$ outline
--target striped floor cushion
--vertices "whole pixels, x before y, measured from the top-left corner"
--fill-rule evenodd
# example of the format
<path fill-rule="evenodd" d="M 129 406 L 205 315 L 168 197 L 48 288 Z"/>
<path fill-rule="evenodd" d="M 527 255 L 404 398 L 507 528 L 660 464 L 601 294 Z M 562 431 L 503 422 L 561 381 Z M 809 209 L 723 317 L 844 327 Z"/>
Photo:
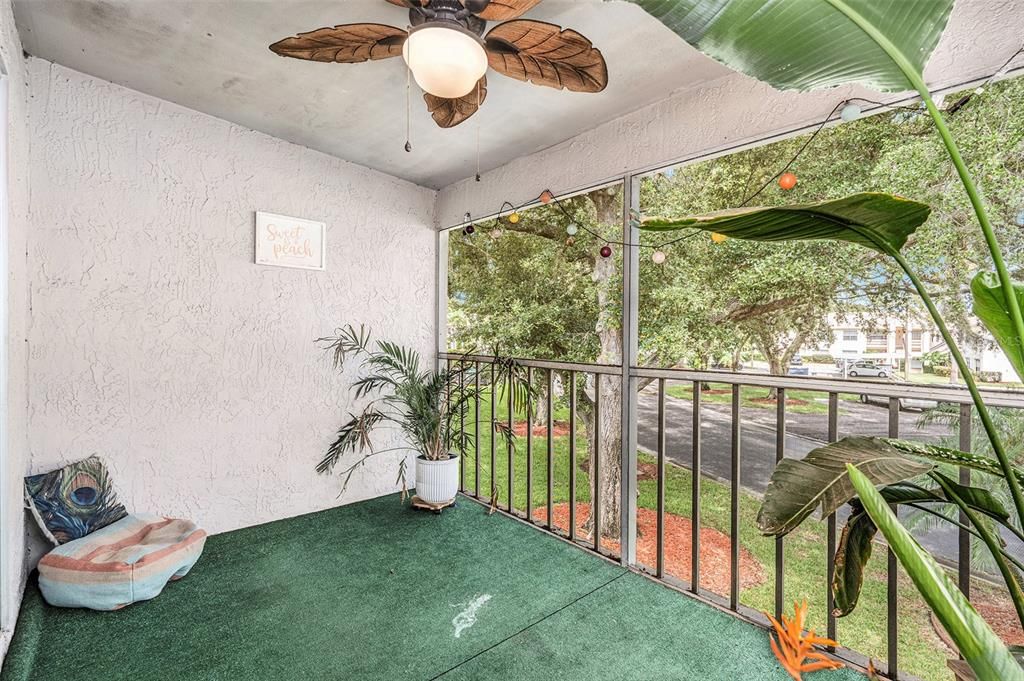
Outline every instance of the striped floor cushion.
<path fill-rule="evenodd" d="M 96 610 L 114 610 L 138 601 L 154 598 L 161 592 L 167 582 L 183 577 L 197 561 L 203 550 L 206 533 L 189 521 L 135 513 L 84 537 L 57 547 L 41 559 L 38 567 L 40 589 L 47 602 L 54 606 L 90 608 Z"/>

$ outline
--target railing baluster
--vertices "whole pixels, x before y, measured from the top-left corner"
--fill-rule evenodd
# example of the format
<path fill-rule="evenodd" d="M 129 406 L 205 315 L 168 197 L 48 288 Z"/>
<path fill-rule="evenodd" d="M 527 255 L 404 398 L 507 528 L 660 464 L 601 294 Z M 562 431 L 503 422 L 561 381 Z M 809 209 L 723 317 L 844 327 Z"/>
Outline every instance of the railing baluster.
<path fill-rule="evenodd" d="M 735 383 L 732 387 L 731 412 L 731 465 L 730 534 L 730 608 L 734 611 L 738 610 L 739 603 L 740 581 L 740 507 L 741 479 L 740 472 L 741 428 L 741 386 Z"/>
<path fill-rule="evenodd" d="M 601 530 L 600 517 L 600 474 L 601 470 L 600 466 L 601 424 L 601 375 L 595 375 L 594 404 L 594 453 L 592 471 L 592 486 L 594 493 L 591 501 L 592 523 L 594 538 L 594 551 L 600 551 Z"/>
<path fill-rule="evenodd" d="M 701 381 L 695 381 L 692 386 L 692 427 L 691 431 L 692 445 L 691 480 L 691 591 L 695 594 L 699 593 L 700 577 L 700 536 L 701 514 Z"/>
<path fill-rule="evenodd" d="M 657 575 L 660 578 L 664 577 L 664 526 L 665 504 L 665 467 L 666 445 L 665 400 L 665 379 L 658 379 L 658 458 L 657 465 L 658 469 L 657 488 Z"/>
<path fill-rule="evenodd" d="M 571 371 L 569 381 L 569 538 L 574 541 L 576 537 L 576 471 L 577 463 L 576 440 L 576 420 L 577 398 L 576 392 L 577 382 L 577 376 L 576 371 Z"/>
<path fill-rule="evenodd" d="M 958 532 L 958 586 L 965 596 L 970 599 L 971 556 L 971 537 L 966 529 L 960 528 Z M 959 447 L 961 451 L 970 452 L 972 445 L 972 404 L 966 403 L 960 405 L 959 415 Z M 971 485 L 971 470 L 962 466 L 959 469 L 959 484 L 967 486 Z M 969 520 L 961 510 L 959 520 L 962 525 L 969 525 Z"/>
<path fill-rule="evenodd" d="M 452 359 L 445 359 L 445 369 L 448 379 L 445 384 L 445 402 L 450 405 L 451 401 L 451 382 L 450 380 L 452 368 Z M 444 446 L 446 451 L 450 451 L 452 443 L 451 438 L 451 430 L 446 428 L 441 430 L 445 437 Z"/>
<path fill-rule="evenodd" d="M 547 373 L 546 418 L 546 425 L 547 443 L 546 450 L 547 458 L 546 465 L 547 469 L 546 476 L 546 495 L 547 527 L 550 531 L 554 527 L 553 518 L 553 460 L 554 456 L 553 447 L 553 407 L 554 369 L 549 369 Z"/>
<path fill-rule="evenodd" d="M 827 568 L 826 598 L 827 638 L 835 640 L 837 635 L 836 617 L 833 613 L 835 604 L 834 599 L 833 583 L 835 572 L 835 555 L 837 540 L 837 519 L 834 512 L 827 518 L 827 544 L 826 548 Z M 828 402 L 828 433 L 827 438 L 829 443 L 838 441 L 838 393 L 829 393 Z M 834 646 L 829 646 L 829 650 L 834 651 Z"/>
<path fill-rule="evenodd" d="M 784 601 L 784 568 L 785 564 L 784 557 L 784 539 L 780 536 L 775 539 L 775 618 L 781 621 Z M 786 395 L 785 388 L 778 388 L 776 396 L 777 407 L 776 412 L 776 465 L 785 457 L 786 420 Z"/>
<path fill-rule="evenodd" d="M 481 412 L 480 405 L 481 401 L 480 392 L 480 361 L 474 362 L 474 392 L 475 396 L 474 405 L 475 412 L 474 417 L 474 496 L 479 498 L 480 494 L 480 477 L 481 473 L 480 458 L 480 435 L 479 430 L 481 422 Z"/>
<path fill-rule="evenodd" d="M 510 513 L 514 513 L 514 459 L 515 449 L 514 440 L 510 440 L 507 444 L 507 453 L 508 457 L 507 468 L 508 497 L 507 504 L 507 509 Z M 514 398 L 511 372 L 506 386 L 507 394 L 507 403 L 508 415 L 507 424 L 510 433 L 514 434 Z"/>
<path fill-rule="evenodd" d="M 890 547 L 887 552 L 887 676 L 892 679 L 898 679 L 898 603 L 897 599 L 898 579 L 898 564 L 896 556 Z M 900 405 L 899 398 L 889 397 L 888 430 L 889 437 L 895 438 L 899 437 L 899 425 Z"/>
<path fill-rule="evenodd" d="M 460 408 L 460 450 L 459 454 L 460 460 L 459 464 L 460 470 L 460 476 L 459 491 L 464 493 L 466 489 L 465 481 L 466 475 L 465 458 L 464 454 L 465 444 L 465 406 Z M 463 400 L 465 393 L 465 362 L 459 361 L 459 397 Z"/>
<path fill-rule="evenodd" d="M 533 498 L 533 469 L 532 446 L 533 442 L 532 423 L 532 419 L 534 414 L 533 405 L 533 400 L 529 399 L 527 403 L 526 416 L 526 520 L 532 522 Z M 533 376 L 533 369 L 528 366 L 526 376 L 527 384 L 532 386 Z"/>
<path fill-rule="evenodd" d="M 496 367 L 492 361 L 490 375 L 490 435 L 490 480 L 491 486 L 489 492 L 489 498 L 495 502 L 498 492 L 496 474 L 496 439 L 495 435 L 496 413 L 496 406 L 498 399 L 498 394 L 496 388 Z"/>

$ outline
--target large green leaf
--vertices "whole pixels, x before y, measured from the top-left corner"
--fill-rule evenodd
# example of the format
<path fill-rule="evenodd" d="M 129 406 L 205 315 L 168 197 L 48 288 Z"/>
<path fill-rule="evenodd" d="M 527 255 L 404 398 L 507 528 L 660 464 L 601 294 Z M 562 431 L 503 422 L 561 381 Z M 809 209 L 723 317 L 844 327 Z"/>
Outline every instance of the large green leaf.
<path fill-rule="evenodd" d="M 841 618 L 853 611 L 858 601 L 863 583 L 863 572 L 872 552 L 872 540 L 878 530 L 858 499 L 852 499 L 850 503 L 851 513 L 842 531 L 835 553 L 835 569 L 833 581 L 834 607 L 833 614 Z M 963 486 L 945 476 L 941 476 L 962 500 L 975 510 L 1004 523 L 1008 520 L 1009 514 L 1003 506 L 989 491 L 982 488 Z M 878 490 L 888 505 L 951 503 L 942 489 L 924 489 L 917 486 L 897 484 Z M 933 471 L 932 475 L 941 475 Z"/>
<path fill-rule="evenodd" d="M 972 279 L 971 286 L 973 301 L 973 312 L 983 323 L 996 340 L 1019 376 L 1024 377 L 1024 340 L 1017 335 L 1007 305 L 1003 290 L 995 273 L 987 272 L 980 272 Z M 1015 283 L 1013 293 L 1024 309 L 1024 284 Z"/>
<path fill-rule="evenodd" d="M 730 67 L 780 89 L 808 90 L 850 83 L 860 83 L 880 91 L 900 91 L 914 88 L 903 72 L 877 42 L 851 20 L 852 12 L 871 25 L 897 50 L 918 73 L 922 72 L 947 23 L 954 0 L 631 0 L 699 50 Z"/>
<path fill-rule="evenodd" d="M 972 469 L 1005 479 L 1002 467 L 996 459 L 982 455 L 919 442 L 896 439 L 884 438 L 887 443 L 904 453 L 942 463 L 947 463 Z M 1024 486 L 1024 471 L 1018 468 L 1013 468 L 1014 475 L 1020 483 Z"/>
<path fill-rule="evenodd" d="M 884 535 L 888 543 L 919 591 L 980 681 L 1024 681 L 1024 672 L 1005 645 L 952 582 L 947 574 L 929 554 L 920 546 L 900 523 L 881 494 L 877 491 L 869 478 L 850 464 L 848 474 L 866 512 Z"/>
<path fill-rule="evenodd" d="M 803 460 L 783 459 L 775 468 L 758 514 L 757 522 L 762 533 L 766 535 L 782 536 L 792 531 L 820 505 L 823 515 L 828 515 L 856 496 L 847 474 L 847 464 L 853 464 L 877 485 L 887 485 L 922 475 L 930 471 L 933 466 L 910 458 L 880 438 L 850 437 L 811 451 Z"/>
<path fill-rule="evenodd" d="M 883 193 L 865 192 L 834 200 L 777 207 L 753 207 L 725 210 L 706 215 L 677 218 L 648 217 L 640 224 L 641 230 L 666 231 L 693 228 L 719 233 L 730 237 L 758 241 L 825 240 L 840 240 L 858 244 L 884 253 L 900 250 L 910 235 L 927 220 L 931 210 L 926 204 Z"/>

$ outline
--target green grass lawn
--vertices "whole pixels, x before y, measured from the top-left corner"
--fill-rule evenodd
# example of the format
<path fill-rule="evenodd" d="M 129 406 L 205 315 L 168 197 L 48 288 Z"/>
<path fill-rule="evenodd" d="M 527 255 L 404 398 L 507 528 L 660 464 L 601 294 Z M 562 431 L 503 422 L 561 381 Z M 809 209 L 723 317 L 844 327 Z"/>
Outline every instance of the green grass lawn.
<path fill-rule="evenodd" d="M 827 413 L 828 409 L 827 398 L 829 394 L 819 391 L 786 389 L 787 403 L 791 400 L 803 403 L 787 404 L 787 411 L 794 413 Z M 741 406 L 746 408 L 775 409 L 775 403 L 766 401 L 769 392 L 769 388 L 752 386 L 741 386 Z M 703 391 L 701 399 L 702 403 L 717 404 L 732 404 L 731 388 L 726 384 L 710 384 L 711 390 Z M 679 399 L 692 400 L 692 386 L 675 384 L 666 387 L 666 394 Z M 858 396 L 842 394 L 838 399 L 846 401 L 857 401 Z"/>
<path fill-rule="evenodd" d="M 825 631 L 826 565 L 826 522 L 810 519 L 785 540 L 785 603 L 806 599 L 810 604 L 810 626 L 823 635 Z M 924 679 L 952 679 L 944 664 L 948 654 L 928 622 L 928 610 L 901 569 L 899 581 L 899 668 Z M 838 640 L 842 645 L 884 662 L 886 655 L 886 553 L 877 546 L 868 568 L 860 601 L 854 613 L 838 621 Z M 741 591 L 741 603 L 756 610 L 771 611 L 774 607 L 774 539 L 761 537 L 755 522 L 760 499 L 746 492 L 741 498 L 740 543 L 764 566 L 765 582 Z M 702 524 L 729 535 L 730 490 L 729 486 L 704 478 L 701 486 Z M 671 464 L 666 471 L 666 512 L 686 517 L 691 514 L 691 472 Z M 568 502 L 569 452 L 568 435 L 553 437 L 553 504 Z M 547 504 L 547 438 L 533 437 L 533 509 Z M 524 514 L 527 496 L 526 478 L 527 464 L 525 436 L 516 440 L 513 453 L 514 509 Z M 493 482 L 497 487 L 499 508 L 506 509 L 508 484 L 508 449 L 503 442 L 497 441 Z M 486 425 L 480 431 L 480 496 L 490 497 L 492 477 L 489 434 Z M 581 428 L 577 437 L 576 486 L 578 503 L 589 503 L 589 486 L 584 467 L 588 455 Z M 656 509 L 656 480 L 639 481 L 639 507 Z M 476 459 L 472 451 L 465 457 L 467 491 L 474 490 Z M 555 412 L 555 422 L 569 418 L 564 406 Z M 490 405 L 486 401 L 481 407 L 481 418 L 489 419 Z M 641 451 L 640 462 L 655 463 L 655 458 Z M 497 418 L 508 419 L 503 400 Z"/>

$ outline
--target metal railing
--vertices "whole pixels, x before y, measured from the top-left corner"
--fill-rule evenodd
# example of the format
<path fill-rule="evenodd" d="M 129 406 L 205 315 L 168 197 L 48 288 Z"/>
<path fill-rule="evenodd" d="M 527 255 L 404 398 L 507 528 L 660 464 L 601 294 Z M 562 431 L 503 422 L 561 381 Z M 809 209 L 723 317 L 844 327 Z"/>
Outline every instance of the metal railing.
<path fill-rule="evenodd" d="M 786 390 L 815 391 L 827 397 L 827 442 L 838 441 L 840 430 L 840 394 L 887 398 L 887 432 L 890 437 L 900 437 L 900 399 L 912 399 L 959 405 L 959 448 L 970 451 L 972 402 L 967 390 L 954 386 L 930 386 L 861 380 L 806 377 L 784 377 L 748 373 L 631 367 L 628 372 L 630 389 L 622 400 L 635 401 L 640 380 L 648 384 L 657 394 L 656 483 L 656 565 L 648 567 L 635 560 L 637 499 L 635 494 L 637 470 L 637 446 L 623 447 L 621 494 L 622 517 L 632 516 L 634 522 L 623 522 L 619 552 L 611 553 L 602 548 L 600 527 L 595 524 L 586 547 L 712 605 L 766 628 L 769 621 L 759 612 L 741 604 L 740 548 L 743 457 L 741 388 L 750 386 L 776 389 L 774 458 L 776 463 L 786 455 L 787 421 Z M 708 476 L 702 469 L 703 389 L 706 384 L 729 385 L 729 516 L 730 538 L 728 598 L 705 589 L 701 583 L 702 480 Z M 546 386 L 546 453 L 547 468 L 546 521 L 538 525 L 533 513 L 533 443 L 532 410 L 526 417 L 527 508 L 514 508 L 513 447 L 508 448 L 508 499 L 503 511 L 579 544 L 576 520 L 577 410 L 576 389 L 569 389 L 569 527 L 563 531 L 553 525 L 554 375 L 564 373 L 573 387 L 581 375 L 593 377 L 593 401 L 599 405 L 602 381 L 623 376 L 622 366 L 521 359 L 532 379 L 541 372 Z M 690 467 L 690 540 L 691 568 L 688 581 L 667 573 L 665 559 L 667 387 L 668 383 L 691 383 L 690 407 L 692 411 Z M 899 670 L 898 565 L 894 554 L 886 548 L 886 667 L 878 671 L 891 680 L 912 678 Z M 835 640 L 837 629 L 832 588 L 837 540 L 837 519 L 835 513 L 826 518 L 826 574 L 821 593 L 827 616 L 827 637 Z M 786 585 L 785 538 L 777 538 L 774 549 L 774 607 L 776 619 L 783 613 Z M 960 588 L 970 597 L 970 534 L 962 527 L 957 534 L 956 572 Z M 1024 409 L 1024 391 L 982 390 L 988 406 Z M 589 472 L 593 491 L 591 514 L 596 521 L 600 519 L 600 456 L 593 456 L 594 469 Z M 475 485 L 467 490 L 464 470 L 461 491 L 484 501 L 489 498 L 480 494 L 479 431 L 476 437 Z M 622 442 L 637 443 L 636 409 L 623 408 L 623 415 L 635 415 L 622 423 Z M 840 646 L 829 651 L 838 658 L 861 668 L 867 667 L 868 657 Z M 440 353 L 442 361 L 485 364 L 494 360 L 490 356 Z M 491 437 L 491 476 L 496 470 L 495 438 Z M 970 484 L 970 471 L 960 470 L 960 483 Z M 491 399 L 491 420 L 496 419 L 495 400 Z M 600 438 L 600 423 L 594 425 L 595 438 Z M 513 425 L 513 410 L 508 408 L 509 427 Z"/>

